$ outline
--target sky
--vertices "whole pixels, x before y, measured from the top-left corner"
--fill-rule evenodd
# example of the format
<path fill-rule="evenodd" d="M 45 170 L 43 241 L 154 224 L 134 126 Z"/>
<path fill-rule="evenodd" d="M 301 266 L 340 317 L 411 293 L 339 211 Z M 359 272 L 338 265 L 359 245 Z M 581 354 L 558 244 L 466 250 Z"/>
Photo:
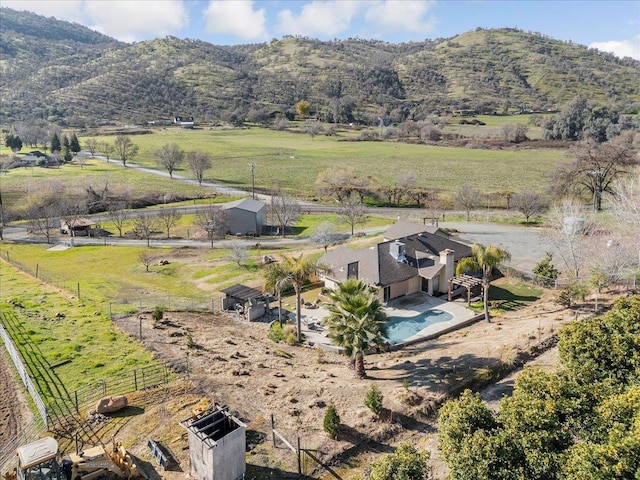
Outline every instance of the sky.
<path fill-rule="evenodd" d="M 352 38 L 376 39 L 394 43 L 451 37 L 478 27 L 487 28 L 509 27 L 543 34 L 555 39 L 569 41 L 615 54 L 620 57 L 628 56 L 640 60 L 640 0 L 335 0 L 19 0 L 0 0 L 0 6 L 23 10 L 78 23 L 125 42 L 134 42 L 169 36 L 202 40 L 218 45 L 229 45 L 264 42 L 287 35 L 296 35 L 325 40 Z"/>

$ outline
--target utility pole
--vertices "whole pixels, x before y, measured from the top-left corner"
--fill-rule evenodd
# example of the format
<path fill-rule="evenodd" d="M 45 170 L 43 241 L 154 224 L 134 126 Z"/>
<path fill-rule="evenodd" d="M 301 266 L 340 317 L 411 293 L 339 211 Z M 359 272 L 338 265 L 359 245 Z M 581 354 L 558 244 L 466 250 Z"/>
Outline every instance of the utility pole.
<path fill-rule="evenodd" d="M 255 176 L 254 172 L 256 165 L 255 163 L 250 163 L 249 165 L 251 174 L 252 182 L 252 197 L 255 201 Z"/>

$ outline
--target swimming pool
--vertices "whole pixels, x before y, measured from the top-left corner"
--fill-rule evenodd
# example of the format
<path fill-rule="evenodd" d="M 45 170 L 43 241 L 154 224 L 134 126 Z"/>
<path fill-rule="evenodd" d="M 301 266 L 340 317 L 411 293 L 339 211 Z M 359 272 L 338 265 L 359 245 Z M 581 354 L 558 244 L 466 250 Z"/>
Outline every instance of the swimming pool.
<path fill-rule="evenodd" d="M 425 328 L 436 323 L 445 322 L 453 319 L 453 314 L 442 310 L 432 309 L 412 317 L 404 317 L 392 316 L 388 317 L 387 326 L 387 335 L 390 342 L 395 343 L 401 342 L 416 334 Z"/>

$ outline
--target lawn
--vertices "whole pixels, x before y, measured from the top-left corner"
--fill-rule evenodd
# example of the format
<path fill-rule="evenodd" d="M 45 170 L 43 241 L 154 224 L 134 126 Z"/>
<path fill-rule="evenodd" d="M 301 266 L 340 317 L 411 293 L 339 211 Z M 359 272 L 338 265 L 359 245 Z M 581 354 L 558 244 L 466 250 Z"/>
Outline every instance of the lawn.
<path fill-rule="evenodd" d="M 41 394 L 48 400 L 61 394 L 62 385 L 69 393 L 79 387 L 99 380 L 106 376 L 144 366 L 155 364 L 151 353 L 136 342 L 132 342 L 129 336 L 116 329 L 107 316 L 96 311 L 95 307 L 38 281 L 2 262 L 0 270 L 0 310 L 7 312 L 12 320 L 8 327 L 25 362 L 38 368 L 47 367 L 48 375 L 58 387 L 40 378 L 35 378 Z"/>
<path fill-rule="evenodd" d="M 503 277 L 492 282 L 489 293 L 490 305 L 490 311 L 492 315 L 499 315 L 504 312 L 509 312 L 519 310 L 535 302 L 541 298 L 543 291 L 528 284 L 516 281 Z M 476 311 L 481 312 L 483 309 L 482 301 L 471 304 L 471 308 Z"/>
<path fill-rule="evenodd" d="M 255 190 L 268 192 L 276 185 L 297 196 L 310 199 L 315 197 L 315 183 L 320 173 L 337 168 L 351 168 L 361 176 L 377 182 L 392 183 L 398 175 L 407 172 L 415 173 L 421 186 L 440 189 L 449 196 L 463 183 L 471 183 L 485 192 L 534 190 L 544 192 L 547 181 L 541 181 L 557 162 L 564 161 L 564 152 L 559 150 L 493 150 L 430 146 L 392 142 L 363 142 L 345 141 L 346 135 L 312 137 L 301 133 L 281 132 L 258 128 L 238 130 L 189 130 L 166 128 L 147 135 L 132 136 L 132 140 L 141 149 L 134 162 L 157 169 L 154 153 L 166 144 L 175 142 L 185 150 L 202 150 L 212 154 L 214 166 L 206 175 L 206 180 L 225 183 L 247 189 L 251 187 L 250 163 L 255 163 Z M 185 168 L 176 172 L 181 175 L 192 176 Z M 98 137 L 102 142 L 111 137 Z"/>

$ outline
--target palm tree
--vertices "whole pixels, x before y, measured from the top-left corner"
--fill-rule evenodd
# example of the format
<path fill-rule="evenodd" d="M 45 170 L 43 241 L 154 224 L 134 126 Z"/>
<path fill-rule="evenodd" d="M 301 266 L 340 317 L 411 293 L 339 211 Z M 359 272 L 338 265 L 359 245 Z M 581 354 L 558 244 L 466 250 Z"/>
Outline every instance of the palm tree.
<path fill-rule="evenodd" d="M 282 300 L 281 296 L 282 290 L 288 278 L 288 272 L 283 268 L 283 264 L 279 262 L 275 263 L 272 263 L 266 266 L 262 272 L 262 274 L 265 280 L 265 290 L 273 291 L 278 298 L 278 320 L 281 327 L 283 323 L 282 316 Z"/>
<path fill-rule="evenodd" d="M 511 259 L 511 254 L 506 250 L 500 248 L 494 245 L 490 245 L 486 247 L 481 244 L 477 243 L 472 245 L 472 257 L 468 257 L 461 260 L 458 264 L 456 270 L 456 276 L 465 272 L 482 270 L 482 275 L 483 301 L 485 320 L 490 323 L 489 306 L 489 292 L 492 270 L 503 262 Z"/>
<path fill-rule="evenodd" d="M 297 341 L 301 343 L 301 307 L 302 287 L 311 277 L 322 272 L 330 272 L 330 267 L 307 258 L 302 255 L 297 257 L 282 255 L 282 261 L 275 266 L 264 270 L 269 270 L 267 280 L 267 285 L 272 277 L 273 285 L 279 292 L 284 286 L 289 285 L 293 286 L 296 296 L 296 317 Z"/>
<path fill-rule="evenodd" d="M 386 316 L 382 309 L 382 304 L 378 297 L 376 289 L 365 282 L 352 277 L 337 285 L 335 289 L 328 293 L 331 302 L 328 306 L 329 314 L 323 321 L 329 330 L 329 337 L 335 345 L 343 347 L 347 356 L 353 360 L 356 378 L 364 378 L 366 374 L 364 363 L 364 354 L 373 346 L 383 347 L 387 341 L 386 324 Z"/>

